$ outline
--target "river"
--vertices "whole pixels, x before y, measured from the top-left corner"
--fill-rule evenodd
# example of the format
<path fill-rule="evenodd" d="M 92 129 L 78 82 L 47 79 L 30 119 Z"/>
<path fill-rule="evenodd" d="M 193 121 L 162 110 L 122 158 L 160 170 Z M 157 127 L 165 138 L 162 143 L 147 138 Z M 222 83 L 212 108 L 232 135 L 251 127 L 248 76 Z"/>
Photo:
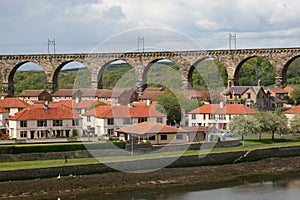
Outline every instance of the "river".
<path fill-rule="evenodd" d="M 197 186 L 187 187 L 181 187 L 156 191 L 135 191 L 124 193 L 119 193 L 116 195 L 105 195 L 101 194 L 73 196 L 69 198 L 57 198 L 61 200 L 78 199 L 86 199 L 90 200 L 95 199 L 104 199 L 115 200 L 119 199 L 126 200 L 203 200 L 262 200 L 300 200 L 300 178 L 297 179 L 281 180 L 271 182 L 247 183 L 237 186 L 229 187 L 225 187 L 216 189 L 204 190 L 197 188 Z"/>

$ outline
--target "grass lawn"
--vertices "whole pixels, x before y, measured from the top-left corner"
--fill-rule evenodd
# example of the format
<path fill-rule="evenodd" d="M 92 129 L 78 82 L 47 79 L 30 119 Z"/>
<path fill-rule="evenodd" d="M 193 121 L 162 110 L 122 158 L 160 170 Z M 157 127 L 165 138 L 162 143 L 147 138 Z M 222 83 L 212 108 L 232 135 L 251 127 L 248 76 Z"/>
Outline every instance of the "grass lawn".
<path fill-rule="evenodd" d="M 221 153 L 241 151 L 245 151 L 259 149 L 263 149 L 281 147 L 296 146 L 300 146 L 300 141 L 299 137 L 293 137 L 294 141 L 286 140 L 284 136 L 276 136 L 274 141 L 271 140 L 271 136 L 263 136 L 261 141 L 258 136 L 246 136 L 244 146 L 242 145 L 235 147 L 218 148 L 199 150 L 176 151 L 164 152 L 155 152 L 148 154 L 143 154 L 131 156 L 110 156 L 94 158 L 86 158 L 68 159 L 68 162 L 66 164 L 64 159 L 50 160 L 23 161 L 11 162 L 0 162 L 0 171 L 15 170 L 26 169 L 41 168 L 45 168 L 66 166 L 83 165 L 103 163 L 112 162 L 117 162 L 139 160 L 147 159 L 164 158 L 171 157 L 188 156 L 204 154 L 217 153 Z"/>

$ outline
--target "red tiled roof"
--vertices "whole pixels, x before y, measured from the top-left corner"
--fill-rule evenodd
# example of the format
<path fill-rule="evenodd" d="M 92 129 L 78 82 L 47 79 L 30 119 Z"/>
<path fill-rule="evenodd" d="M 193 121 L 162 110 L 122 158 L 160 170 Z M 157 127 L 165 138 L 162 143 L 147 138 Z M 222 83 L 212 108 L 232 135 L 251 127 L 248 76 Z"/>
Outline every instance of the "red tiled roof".
<path fill-rule="evenodd" d="M 0 107 L 0 113 L 9 113 L 9 111 L 7 109 L 3 108 Z"/>
<path fill-rule="evenodd" d="M 220 105 L 218 104 L 206 104 L 204 105 L 199 107 L 195 109 L 188 113 L 193 114 L 208 114 L 215 113 L 220 107 Z"/>
<path fill-rule="evenodd" d="M 165 117 L 166 115 L 161 113 L 156 110 L 151 105 L 149 106 L 131 106 L 133 107 L 125 106 L 100 106 L 87 112 L 82 115 L 86 116 L 95 116 L 98 118 L 130 118 L 149 117 Z"/>
<path fill-rule="evenodd" d="M 30 105 L 25 102 L 17 98 L 6 98 L 2 100 L 0 100 L 0 107 L 5 108 L 24 108 L 28 106 L 28 105 Z"/>
<path fill-rule="evenodd" d="M 75 100 L 61 100 L 58 102 L 65 106 L 69 108 L 81 109 L 90 108 L 94 106 L 102 104 L 103 106 L 104 104 L 104 103 L 100 101 L 96 100 L 82 100 L 78 103 L 77 104 Z"/>
<path fill-rule="evenodd" d="M 285 111 L 284 114 L 299 114 L 300 112 L 300 105 L 299 105 L 297 106 L 296 106 Z"/>
<path fill-rule="evenodd" d="M 136 124 L 131 126 L 127 126 L 120 129 L 117 129 L 116 132 L 120 132 L 124 133 L 140 135 L 151 134 L 155 134 L 162 133 L 166 134 L 171 133 L 186 133 L 186 131 L 178 128 L 169 126 L 164 124 L 151 122 L 144 122 L 142 123 Z"/>
<path fill-rule="evenodd" d="M 31 107 L 22 110 L 19 112 L 14 116 L 10 117 L 10 120 L 17 120 L 15 121 L 24 120 L 49 120 L 64 119 L 68 119 L 81 118 L 76 112 L 70 109 L 65 107 L 57 108 L 58 107 L 46 109 L 37 107 Z"/>
<path fill-rule="evenodd" d="M 222 108 L 221 109 L 219 104 L 208 104 L 203 106 L 202 106 L 190 112 L 190 114 L 231 114 L 235 115 L 244 114 L 256 114 L 260 112 L 252 108 L 246 106 L 242 104 L 227 104 Z"/>

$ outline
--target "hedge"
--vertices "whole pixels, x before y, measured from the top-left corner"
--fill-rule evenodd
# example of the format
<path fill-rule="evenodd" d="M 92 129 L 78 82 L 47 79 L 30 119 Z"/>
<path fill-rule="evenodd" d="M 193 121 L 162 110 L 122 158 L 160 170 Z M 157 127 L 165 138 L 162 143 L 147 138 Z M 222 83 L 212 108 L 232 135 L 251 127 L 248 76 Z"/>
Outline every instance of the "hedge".
<path fill-rule="evenodd" d="M 0 149 L 0 154 L 9 154 L 30 153 L 39 153 L 56 152 L 75 151 L 79 150 L 94 149 L 111 149 L 119 147 L 117 148 L 125 149 L 125 144 L 127 143 L 120 141 L 113 141 L 115 142 L 99 143 L 89 143 L 91 144 L 75 143 L 70 144 L 66 143 L 52 144 L 45 145 L 47 144 L 42 144 L 36 145 L 38 144 L 31 144 L 25 145 L 27 144 L 17 145 L 1 146 Z"/>

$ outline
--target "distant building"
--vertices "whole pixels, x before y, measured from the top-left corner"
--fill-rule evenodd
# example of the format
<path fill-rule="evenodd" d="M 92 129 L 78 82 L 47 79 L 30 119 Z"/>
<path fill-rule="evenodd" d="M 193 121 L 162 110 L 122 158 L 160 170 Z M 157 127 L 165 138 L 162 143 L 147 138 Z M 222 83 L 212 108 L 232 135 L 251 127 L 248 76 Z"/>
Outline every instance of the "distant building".
<path fill-rule="evenodd" d="M 300 105 L 299 105 L 297 106 L 296 106 L 285 111 L 284 113 L 289 121 L 296 115 L 299 115 L 300 113 Z"/>
<path fill-rule="evenodd" d="M 52 95 L 45 90 L 25 90 L 19 95 L 19 99 L 21 99 L 23 101 L 33 101 L 31 102 L 41 101 L 43 102 L 48 101 L 48 102 L 52 101 Z"/>
<path fill-rule="evenodd" d="M 204 126 L 215 127 L 218 129 L 224 129 L 224 130 L 228 128 L 227 125 L 231 120 L 234 116 L 243 115 L 250 115 L 259 113 L 259 111 L 249 107 L 242 104 L 227 104 L 225 105 L 222 103 L 218 104 L 207 104 L 199 107 L 192 111 L 188 113 L 188 116 L 189 126 Z"/>
<path fill-rule="evenodd" d="M 156 101 L 164 92 L 164 88 L 160 87 L 161 88 L 155 88 L 149 87 L 147 88 L 143 91 L 141 97 L 140 95 L 139 100 L 143 101 L 145 100 Z"/>
<path fill-rule="evenodd" d="M 271 100 L 270 96 L 271 96 L 269 91 L 264 89 L 264 87 L 260 86 L 233 86 L 226 89 L 223 94 L 224 94 L 226 100 L 226 104 L 244 104 L 252 108 L 255 106 L 258 110 L 263 111 L 271 110 Z"/>
<path fill-rule="evenodd" d="M 60 100 L 71 100 L 80 99 L 81 101 L 82 95 L 82 91 L 81 91 L 78 89 L 60 89 L 52 95 L 52 99 L 55 103 L 56 102 Z"/>
<path fill-rule="evenodd" d="M 140 142 L 150 141 L 152 145 L 170 144 L 174 144 L 187 143 L 189 142 L 188 132 L 186 130 L 174 127 L 169 126 L 165 124 L 152 122 L 143 122 L 141 123 L 140 123 L 124 127 L 121 128 L 116 130 L 116 131 L 120 137 L 126 141 L 128 141 L 133 140 L 135 144 L 136 143 L 142 143 Z"/>
<path fill-rule="evenodd" d="M 49 106 L 45 105 L 44 107 L 39 106 L 31 106 L 22 110 L 15 115 L 9 118 L 9 133 L 11 138 L 22 139 L 37 139 L 41 138 L 62 137 L 69 137 L 82 134 L 82 118 L 76 112 L 71 109 L 55 104 L 57 105 Z"/>
<path fill-rule="evenodd" d="M 140 103 L 138 104 L 131 104 L 124 106 L 100 106 L 87 112 L 82 115 L 84 117 L 83 122 L 87 126 L 85 127 L 89 133 L 88 127 L 94 129 L 96 135 L 115 135 L 115 130 L 123 127 L 132 125 L 143 122 L 153 122 L 166 124 L 167 116 L 155 110 L 154 104 L 148 105 L 144 103 Z"/>
<path fill-rule="evenodd" d="M 23 101 L 18 98 L 6 98 L 1 100 L 0 101 L 0 108 L 5 108 L 8 112 L 9 110 L 9 115 L 11 116 L 16 115 L 14 114 L 29 106 L 29 104 L 27 104 L 27 103 Z"/>
<path fill-rule="evenodd" d="M 289 98 L 288 91 L 285 90 L 279 87 L 274 87 L 276 88 L 269 88 L 268 90 L 270 91 L 270 95 L 275 97 L 281 100 L 282 101 L 287 101 Z"/>

